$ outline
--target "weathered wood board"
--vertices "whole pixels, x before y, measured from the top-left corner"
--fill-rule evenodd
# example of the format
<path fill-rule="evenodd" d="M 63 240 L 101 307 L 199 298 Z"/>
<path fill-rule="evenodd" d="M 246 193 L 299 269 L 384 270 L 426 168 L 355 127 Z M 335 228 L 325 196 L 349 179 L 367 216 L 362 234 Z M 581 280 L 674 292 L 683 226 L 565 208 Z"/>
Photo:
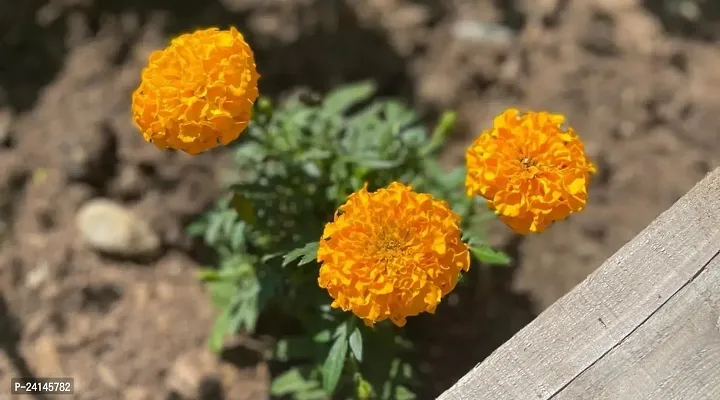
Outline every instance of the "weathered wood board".
<path fill-rule="evenodd" d="M 573 399 L 652 400 L 720 400 L 720 168 L 709 175 L 579 285 L 549 308 L 439 397 L 440 399 L 493 400 Z"/>

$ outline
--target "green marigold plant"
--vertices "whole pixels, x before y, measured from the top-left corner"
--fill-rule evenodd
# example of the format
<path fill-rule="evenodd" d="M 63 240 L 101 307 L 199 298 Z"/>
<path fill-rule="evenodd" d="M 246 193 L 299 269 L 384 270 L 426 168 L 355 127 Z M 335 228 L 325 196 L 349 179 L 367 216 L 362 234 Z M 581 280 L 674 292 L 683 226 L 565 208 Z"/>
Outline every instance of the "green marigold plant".
<path fill-rule="evenodd" d="M 455 121 L 454 113 L 443 113 L 433 131 L 428 131 L 418 115 L 399 101 L 376 98 L 374 84 L 364 82 L 337 88 L 318 101 L 304 101 L 297 96 L 275 107 L 269 99 L 259 98 L 259 78 L 252 50 L 239 30 L 210 28 L 178 36 L 165 49 L 153 52 L 131 101 L 133 120 L 145 140 L 162 149 L 174 149 L 193 155 L 221 146 L 233 146 L 236 175 L 215 207 L 188 228 L 191 235 L 198 236 L 218 254 L 220 264 L 200 271 L 219 313 L 208 341 L 213 350 L 221 350 L 224 338 L 239 332 L 254 333 L 261 315 L 292 322 L 293 330 L 282 330 L 267 358 L 285 363 L 288 369 L 273 381 L 271 394 L 305 400 L 336 398 L 411 399 L 418 387 L 408 355 L 413 348 L 402 333 L 408 317 L 435 312 L 440 301 L 454 289 L 463 271 L 468 271 L 472 259 L 485 264 L 509 264 L 508 256 L 489 247 L 483 240 L 487 220 L 496 216 L 518 234 L 538 233 L 586 207 L 590 177 L 597 169 L 586 156 L 583 142 L 572 128 L 566 127 L 564 115 L 507 109 L 467 149 L 465 166 L 447 172 L 439 166 L 438 155 Z"/>
<path fill-rule="evenodd" d="M 206 282 L 219 313 L 210 338 L 210 347 L 219 351 L 224 337 L 240 332 L 254 333 L 260 314 L 269 311 L 296 321 L 301 325 L 301 334 L 281 337 L 268 355 L 270 359 L 289 363 L 292 367 L 273 381 L 272 395 L 290 395 L 296 399 L 324 399 L 334 394 L 363 399 L 410 399 L 417 388 L 412 367 L 406 355 L 412 348 L 401 330 L 387 320 L 369 327 L 352 314 L 330 307 L 333 300 L 318 284 L 318 240 L 339 206 L 367 183 L 369 190 L 376 190 L 397 181 L 406 183 L 416 190 L 446 201 L 460 217 L 464 241 L 477 261 L 490 264 L 508 264 L 508 256 L 491 248 L 482 240 L 487 219 L 494 217 L 478 198 L 467 197 L 464 187 L 466 169 L 460 166 L 448 172 L 441 167 L 437 157 L 455 121 L 454 113 L 444 113 L 430 133 L 415 112 L 396 100 L 374 98 L 375 86 L 368 81 L 337 88 L 319 101 L 305 101 L 302 96 L 293 97 L 276 107 L 268 99 L 260 98 L 248 129 L 233 148 L 237 176 L 228 186 L 228 193 L 215 207 L 189 227 L 189 234 L 202 237 L 219 255 L 219 267 L 201 270 L 201 278 Z"/>

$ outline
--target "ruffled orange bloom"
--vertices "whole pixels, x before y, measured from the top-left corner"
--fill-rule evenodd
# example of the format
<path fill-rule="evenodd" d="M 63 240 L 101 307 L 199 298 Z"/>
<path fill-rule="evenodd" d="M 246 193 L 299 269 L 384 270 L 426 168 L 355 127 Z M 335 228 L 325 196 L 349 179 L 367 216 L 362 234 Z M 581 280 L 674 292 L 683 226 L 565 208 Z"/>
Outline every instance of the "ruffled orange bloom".
<path fill-rule="evenodd" d="M 461 240 L 458 217 L 444 201 L 433 199 L 429 194 L 413 192 L 411 187 L 396 182 L 371 194 L 364 188 L 349 196 L 348 201 L 340 207 L 333 221 L 327 224 L 320 242 L 317 258 L 321 265 L 318 282 L 320 286 L 327 289 L 333 300 L 332 307 L 351 311 L 370 325 L 389 318 L 398 326 L 406 325 L 406 317 L 426 312 L 433 313 L 443 297 L 454 289 L 461 271 L 467 271 L 470 263 L 468 248 Z"/>
<path fill-rule="evenodd" d="M 258 84 L 259 75 L 256 69 L 253 52 L 240 33 L 234 28 L 227 30 L 211 28 L 179 36 L 165 49 L 154 52 L 150 57 L 148 66 L 143 70 L 141 82 L 132 97 L 132 113 L 135 124 L 142 133 L 145 140 L 162 149 L 171 148 L 194 154 L 216 147 L 218 143 L 226 145 L 238 138 L 251 119 L 253 105 L 258 96 Z"/>
<path fill-rule="evenodd" d="M 468 196 L 480 195 L 486 199 L 489 207 L 508 225 L 518 233 L 523 234 L 542 231 L 553 222 L 564 219 L 574 212 L 582 211 L 587 203 L 590 175 L 595 173 L 596 169 L 586 156 L 583 143 L 572 128 L 563 129 L 561 125 L 565 122 L 564 116 L 545 112 L 529 112 L 522 115 L 517 109 L 509 109 L 494 119 L 493 128 L 483 132 L 466 151 L 467 176 L 466 185 Z"/>

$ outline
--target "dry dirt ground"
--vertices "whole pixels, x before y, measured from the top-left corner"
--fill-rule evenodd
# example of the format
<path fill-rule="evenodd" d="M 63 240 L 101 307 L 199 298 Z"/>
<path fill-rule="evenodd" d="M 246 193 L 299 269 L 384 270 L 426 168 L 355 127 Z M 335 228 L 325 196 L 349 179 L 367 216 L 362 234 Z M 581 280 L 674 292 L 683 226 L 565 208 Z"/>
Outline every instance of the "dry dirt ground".
<path fill-rule="evenodd" d="M 208 0 L 204 1 L 156 0 L 28 0 L 0 3 L 0 381 L 5 386 L 12 375 L 74 376 L 78 399 L 267 399 L 268 366 L 259 361 L 257 339 L 243 339 L 218 360 L 204 349 L 213 311 L 193 272 L 205 258 L 182 234 L 182 226 L 214 200 L 224 161 L 219 152 L 194 157 L 157 151 L 145 143 L 129 121 L 129 99 L 149 52 L 163 46 L 170 36 L 201 26 L 234 24 L 245 32 L 256 50 L 264 93 L 274 96 L 301 85 L 323 92 L 337 83 L 371 77 L 377 79 L 384 94 L 401 96 L 431 116 L 448 107 L 460 112 L 460 126 L 446 154 L 448 164 L 462 161 L 464 146 L 505 107 L 541 108 L 564 113 L 586 141 L 587 148 L 600 167 L 587 211 L 535 237 L 517 238 L 498 225 L 493 240 L 515 257 L 515 267 L 480 271 L 479 284 L 461 289 L 432 317 L 415 318 L 408 326 L 420 348 L 421 370 L 428 378 L 423 398 L 433 398 L 601 264 L 712 169 L 720 165 L 720 58 L 718 12 L 709 1 L 592 0 L 472 1 L 450 0 Z M 91 252 L 81 238 L 75 223 L 78 208 L 93 197 L 112 198 L 152 224 L 162 238 L 161 256 L 147 263 L 121 261 Z M 0 399 L 6 398 L 8 387 L 0 387 Z"/>

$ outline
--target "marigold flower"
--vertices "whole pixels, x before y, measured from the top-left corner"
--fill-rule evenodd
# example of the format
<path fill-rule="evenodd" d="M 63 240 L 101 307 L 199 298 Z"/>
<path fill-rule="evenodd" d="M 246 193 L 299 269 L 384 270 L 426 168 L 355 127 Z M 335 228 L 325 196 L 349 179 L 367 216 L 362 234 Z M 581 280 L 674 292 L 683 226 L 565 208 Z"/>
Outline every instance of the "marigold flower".
<path fill-rule="evenodd" d="M 587 201 L 590 176 L 597 170 L 586 156 L 583 143 L 572 128 L 563 129 L 561 125 L 565 122 L 564 116 L 545 112 L 529 112 L 522 115 L 517 109 L 508 109 L 494 119 L 493 128 L 483 132 L 466 151 L 467 172 L 466 187 L 468 196 L 479 195 L 485 198 L 489 207 L 508 225 L 518 233 L 523 234 L 542 231 L 553 222 L 564 219 L 574 212 L 583 211 Z"/>
<path fill-rule="evenodd" d="M 149 63 L 142 73 L 141 83 L 132 96 L 132 113 L 135 124 L 141 131 L 145 140 L 162 149 L 171 148 L 194 154 L 216 147 L 218 143 L 226 145 L 238 138 L 251 119 L 253 105 L 258 96 L 258 78 L 253 52 L 240 33 L 234 28 L 227 30 L 210 28 L 179 36 L 166 48 L 155 52 L 149 57 Z"/>
<path fill-rule="evenodd" d="M 333 300 L 332 307 L 352 312 L 370 325 L 389 318 L 397 326 L 405 325 L 407 317 L 426 312 L 433 313 L 442 298 L 454 289 L 461 271 L 469 269 L 470 258 L 467 245 L 461 241 L 459 218 L 444 201 L 434 199 L 428 194 L 414 192 L 411 187 L 397 182 L 370 194 L 366 187 L 349 196 L 347 202 L 338 209 L 333 222 L 326 224 L 316 257 L 321 264 L 318 282 L 320 287 L 327 289 Z"/>

